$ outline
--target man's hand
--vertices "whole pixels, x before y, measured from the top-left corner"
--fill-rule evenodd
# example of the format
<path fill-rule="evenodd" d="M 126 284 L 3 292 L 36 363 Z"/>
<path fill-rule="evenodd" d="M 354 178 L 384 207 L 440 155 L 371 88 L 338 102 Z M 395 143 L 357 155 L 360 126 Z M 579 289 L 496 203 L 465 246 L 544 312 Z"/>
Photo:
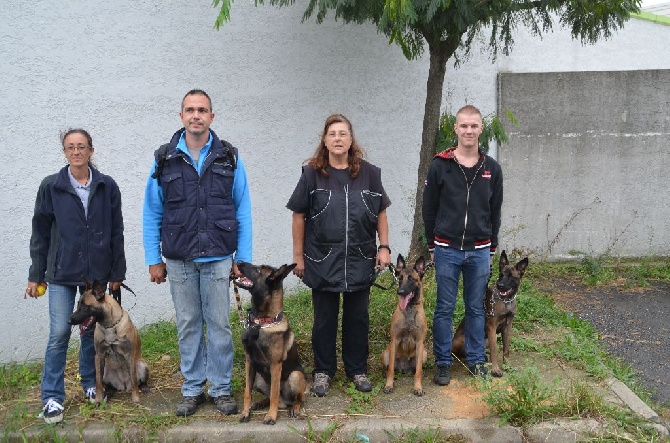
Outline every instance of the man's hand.
<path fill-rule="evenodd" d="M 380 250 L 379 248 L 376 258 L 376 269 L 381 271 L 382 270 L 386 268 L 391 262 L 390 261 L 390 252 L 385 248 L 381 248 Z"/>
<path fill-rule="evenodd" d="M 303 278 L 305 269 L 304 258 L 302 255 L 298 256 L 294 255 L 294 262 L 296 263 L 296 267 L 292 271 L 294 275 L 301 279 Z"/>
<path fill-rule="evenodd" d="M 150 281 L 159 284 L 165 282 L 167 274 L 166 268 L 166 264 L 162 261 L 161 263 L 149 266 Z"/>
<path fill-rule="evenodd" d="M 114 282 L 109 282 L 108 284 L 110 292 L 111 291 L 116 291 L 120 289 L 121 285 L 122 282 L 118 281 Z"/>

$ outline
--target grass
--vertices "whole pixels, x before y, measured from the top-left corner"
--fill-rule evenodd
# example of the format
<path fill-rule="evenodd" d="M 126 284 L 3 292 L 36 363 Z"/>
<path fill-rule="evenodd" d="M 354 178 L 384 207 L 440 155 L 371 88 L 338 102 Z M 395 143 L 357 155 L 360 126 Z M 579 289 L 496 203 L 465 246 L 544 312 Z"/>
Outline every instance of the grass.
<path fill-rule="evenodd" d="M 519 332 L 512 335 L 512 349 L 514 353 L 541 354 L 549 360 L 571 365 L 584 371 L 596 380 L 614 376 L 625 383 L 647 401 L 648 396 L 631 368 L 606 354 L 596 332 L 590 324 L 556 307 L 552 299 L 542 289 L 554 279 L 569 277 L 587 285 L 621 284 L 645 287 L 652 279 L 670 280 L 670 259 L 646 259 L 631 261 L 587 257 L 580 262 L 558 263 L 531 263 L 522 284 L 518 298 L 520 308 L 514 321 L 514 329 Z M 562 417 L 592 417 L 615 424 L 604 436 L 594 437 L 596 441 L 626 441 L 623 436 L 634 437 L 632 441 L 657 441 L 657 435 L 632 415 L 608 404 L 586 384 L 573 383 L 559 387 L 559 380 L 546 380 L 542 375 L 542 369 L 530 365 L 521 369 L 505 368 L 506 374 L 501 383 L 481 382 L 480 388 L 487 403 L 501 420 L 523 428 L 540 421 Z M 0 367 L 0 419 L 5 431 L 20 431 L 33 421 L 39 405 L 27 399 L 38 398 L 42 364 L 28 362 Z M 144 356 L 152 370 L 151 383 L 153 389 L 178 389 L 181 384 L 176 329 L 174 323 L 161 321 L 144 327 L 140 330 Z M 172 413 L 157 414 L 139 406 L 111 402 L 98 408 L 85 404 L 77 405 L 83 421 L 113 421 L 118 428 L 140 427 L 152 438 L 156 438 L 161 431 L 185 420 L 174 417 Z M 309 291 L 301 290 L 285 298 L 285 305 L 307 373 L 312 371 L 311 337 L 312 317 L 311 297 Z M 378 356 L 389 342 L 389 320 L 395 305 L 395 292 L 372 288 L 370 305 L 370 356 Z M 348 414 L 366 414 L 373 410 L 382 384 L 382 368 L 378 358 L 370 358 L 369 375 L 375 387 L 372 393 L 359 393 L 342 373 L 334 381 L 350 398 Z M 408 429 L 388 437 L 393 441 L 461 442 L 460 436 L 444 436 L 436 429 Z M 424 278 L 426 316 L 430 326 L 435 305 L 435 285 L 434 276 L 431 270 Z M 239 393 L 243 388 L 243 352 L 239 340 L 235 340 L 233 389 Z M 76 348 L 69 354 L 66 375 L 66 391 L 78 392 Z M 312 428 L 308 419 L 308 442 L 333 441 L 337 424 L 319 433 Z M 240 337 L 242 330 L 237 312 L 233 310 L 230 317 L 234 337 Z M 57 437 L 48 426 L 38 441 L 58 441 Z M 459 297 L 453 325 L 457 325 L 463 315 L 462 297 Z M 388 273 L 382 273 L 380 283 L 387 286 L 392 280 Z M 425 347 L 432 350 L 432 331 L 430 327 Z M 434 361 L 430 355 L 425 368 L 434 367 Z M 362 441 L 352 435 L 350 441 Z M 338 356 L 341 351 L 338 337 Z M 519 257 L 510 257 L 512 263 Z"/>

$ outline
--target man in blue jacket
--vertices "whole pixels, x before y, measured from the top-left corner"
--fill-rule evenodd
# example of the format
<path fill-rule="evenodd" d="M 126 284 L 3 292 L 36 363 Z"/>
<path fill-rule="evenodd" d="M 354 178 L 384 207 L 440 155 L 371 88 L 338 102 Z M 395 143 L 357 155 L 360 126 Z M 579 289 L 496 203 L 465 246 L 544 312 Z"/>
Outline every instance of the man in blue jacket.
<path fill-rule="evenodd" d="M 484 341 L 485 313 L 483 304 L 490 271 L 491 259 L 497 247 L 503 197 L 503 177 L 500 165 L 480 149 L 478 139 L 483 129 L 482 114 L 476 107 L 467 104 L 457 112 L 454 127 L 458 140 L 458 145 L 436 155 L 429 168 L 424 189 L 422 213 L 428 247 L 435 264 L 437 295 L 433 326 L 435 360 L 437 365 L 434 382 L 439 385 L 449 385 L 450 377 L 453 314 L 458 290 L 459 278 L 462 272 L 465 309 L 465 340 L 466 356 L 470 372 L 476 376 L 486 376 Z"/>
<path fill-rule="evenodd" d="M 151 281 L 159 284 L 169 279 L 176 318 L 181 362 L 180 367 L 185 380 L 182 386 L 182 397 L 176 408 L 176 416 L 191 416 L 205 400 L 205 382 L 209 381 L 209 395 L 220 412 L 227 415 L 237 413 L 231 385 L 233 358 L 232 334 L 229 321 L 230 301 L 228 279 L 232 268 L 233 274 L 240 275 L 235 262 L 252 262 L 252 229 L 251 206 L 245 167 L 236 149 L 209 129 L 214 117 L 210 97 L 203 90 L 193 89 L 183 97 L 180 115 L 183 127 L 174 134 L 170 142 L 157 149 L 152 170 L 146 186 L 143 213 L 144 250 Z"/>

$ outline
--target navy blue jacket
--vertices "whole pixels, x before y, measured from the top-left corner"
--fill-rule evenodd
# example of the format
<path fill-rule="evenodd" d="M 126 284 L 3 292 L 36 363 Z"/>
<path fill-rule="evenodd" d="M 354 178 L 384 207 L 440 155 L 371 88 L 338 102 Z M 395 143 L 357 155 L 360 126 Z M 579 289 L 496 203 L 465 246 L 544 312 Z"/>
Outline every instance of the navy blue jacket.
<path fill-rule="evenodd" d="M 166 156 L 161 168 L 160 181 L 163 190 L 164 208 L 161 232 L 162 253 L 166 258 L 188 260 L 204 257 L 226 256 L 234 253 L 237 247 L 238 237 L 238 224 L 233 196 L 233 186 L 235 166 L 237 155 L 236 149 L 227 142 L 220 140 L 212 130 L 212 145 L 203 165 L 201 176 L 189 162 L 186 154 L 176 148 L 184 128 L 174 134 L 167 148 Z M 162 164 L 158 149 L 155 154 L 157 166 Z"/>
<path fill-rule="evenodd" d="M 123 221 L 121 205 L 121 195 L 117 183 L 110 177 L 91 167 L 91 186 L 88 207 L 88 216 L 85 216 L 82 202 L 70 183 L 67 165 L 57 173 L 46 177 L 39 186 L 32 223 L 32 234 L 30 242 L 31 263 L 28 280 L 32 282 L 44 282 L 65 285 L 84 285 L 84 276 L 90 281 L 97 280 L 106 282 L 125 280 L 126 264 L 124 249 Z"/>

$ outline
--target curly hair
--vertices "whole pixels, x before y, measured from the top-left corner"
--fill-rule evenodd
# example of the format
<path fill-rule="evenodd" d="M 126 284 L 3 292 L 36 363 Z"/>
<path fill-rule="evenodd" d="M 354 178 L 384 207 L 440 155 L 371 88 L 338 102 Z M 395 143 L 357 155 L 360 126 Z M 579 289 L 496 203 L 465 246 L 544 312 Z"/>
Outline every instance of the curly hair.
<path fill-rule="evenodd" d="M 309 165 L 313 167 L 323 175 L 328 176 L 326 168 L 329 166 L 329 152 L 325 144 L 326 135 L 331 125 L 338 123 L 345 123 L 348 127 L 351 137 L 351 146 L 348 152 L 348 170 L 351 177 L 355 178 L 359 172 L 361 160 L 365 158 L 365 152 L 358 144 L 356 140 L 351 122 L 342 114 L 333 114 L 326 119 L 320 141 L 312 157 L 305 162 Z"/>

